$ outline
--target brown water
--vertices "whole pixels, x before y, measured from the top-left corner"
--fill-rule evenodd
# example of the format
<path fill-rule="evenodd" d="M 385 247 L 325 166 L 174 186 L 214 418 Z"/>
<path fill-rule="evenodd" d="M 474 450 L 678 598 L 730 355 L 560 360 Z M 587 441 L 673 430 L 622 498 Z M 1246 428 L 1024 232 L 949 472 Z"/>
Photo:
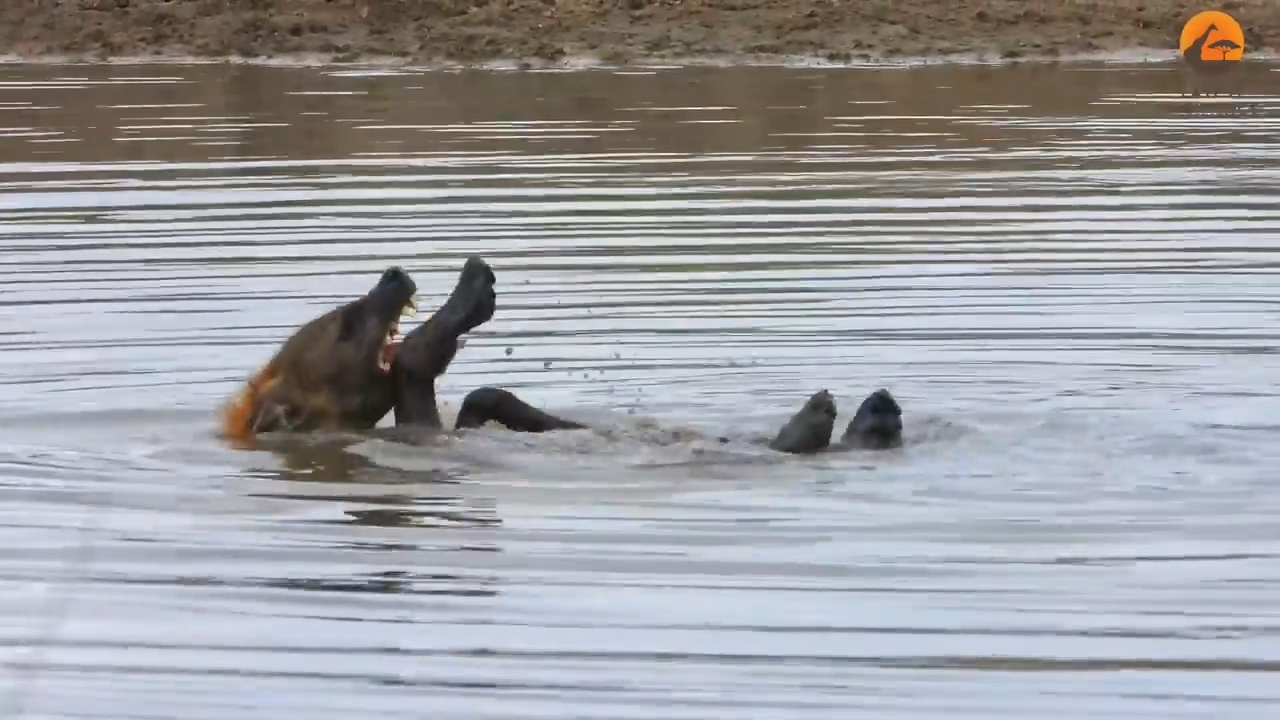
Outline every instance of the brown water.
<path fill-rule="evenodd" d="M 0 713 L 35 718 L 707 718 L 1274 718 L 1280 699 L 1280 564 L 1276 556 L 1280 359 L 1280 103 L 1273 69 L 1248 70 L 1245 98 L 1190 102 L 1178 66 L 1027 68 L 597 70 L 567 73 L 325 71 L 285 67 L 91 66 L 0 67 L 0 656 Z M 481 383 L 513 387 L 534 403 L 595 421 L 601 429 L 534 437 L 484 430 L 425 449 L 368 441 L 347 448 L 301 443 L 279 452 L 232 452 L 212 437 L 214 407 L 299 323 L 368 288 L 387 264 L 403 264 L 436 304 L 469 253 L 483 254 L 499 274 L 499 307 L 440 383 L 451 402 Z M 900 451 L 789 459 L 755 445 L 817 388 L 834 391 L 847 418 L 863 394 L 885 385 L 904 403 L 909 444 Z M 722 447 L 696 431 L 732 434 Z"/>

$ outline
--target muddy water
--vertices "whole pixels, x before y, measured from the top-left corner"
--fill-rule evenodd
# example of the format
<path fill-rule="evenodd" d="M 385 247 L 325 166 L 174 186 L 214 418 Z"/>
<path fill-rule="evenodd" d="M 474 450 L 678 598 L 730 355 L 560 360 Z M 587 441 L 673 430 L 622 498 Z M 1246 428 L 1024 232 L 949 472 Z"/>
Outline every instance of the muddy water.
<path fill-rule="evenodd" d="M 4 716 L 124 718 L 832 718 L 1271 718 L 1280 699 L 1280 563 L 1276 558 L 1280 309 L 1280 97 L 1263 95 L 1274 71 L 1252 70 L 1239 98 L 1189 102 L 1176 67 L 867 70 L 725 69 L 558 73 L 400 72 L 197 66 L 0 68 L 0 624 Z M 468 253 L 488 257 L 499 275 L 499 314 L 477 332 L 440 386 L 452 403 L 479 384 L 510 386 L 535 403 L 594 421 L 598 429 L 533 438 L 486 429 L 421 450 L 377 441 L 291 442 L 269 451 L 233 452 L 211 435 L 214 408 L 298 323 L 365 290 L 390 263 L 412 271 L 428 305 L 440 301 Z M 888 386 L 906 406 L 908 443 L 901 451 L 780 459 L 757 444 L 813 390 L 830 387 L 848 417 L 865 392 Z"/>

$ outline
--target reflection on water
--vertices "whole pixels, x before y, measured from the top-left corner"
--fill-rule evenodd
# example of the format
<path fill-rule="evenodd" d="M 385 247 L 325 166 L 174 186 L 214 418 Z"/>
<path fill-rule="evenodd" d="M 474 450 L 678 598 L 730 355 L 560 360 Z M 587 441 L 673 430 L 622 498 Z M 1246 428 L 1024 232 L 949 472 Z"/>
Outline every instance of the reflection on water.
<path fill-rule="evenodd" d="M 157 718 L 419 716 L 462 718 L 850 718 L 849 712 L 907 717 L 1268 717 L 1280 694 L 1262 689 L 1280 665 L 1275 500 L 1277 381 L 1280 98 L 1266 94 L 1271 68 L 1242 67 L 1238 97 L 1190 97 L 1179 65 L 876 70 L 728 69 L 500 73 L 194 66 L 0 67 L 0 488 L 0 652 L 3 710 L 32 717 Z M 499 307 L 440 383 L 449 402 L 482 383 L 516 388 L 533 402 L 594 422 L 596 429 L 532 437 L 487 430 L 407 445 L 382 437 L 278 438 L 253 451 L 234 452 L 211 437 L 213 410 L 296 324 L 366 289 L 387 264 L 404 264 L 429 300 L 442 301 L 464 256 L 487 257 L 499 276 Z M 906 406 L 908 446 L 898 451 L 781 458 L 758 444 L 816 388 L 831 388 L 846 418 L 869 390 L 889 386 Z"/>

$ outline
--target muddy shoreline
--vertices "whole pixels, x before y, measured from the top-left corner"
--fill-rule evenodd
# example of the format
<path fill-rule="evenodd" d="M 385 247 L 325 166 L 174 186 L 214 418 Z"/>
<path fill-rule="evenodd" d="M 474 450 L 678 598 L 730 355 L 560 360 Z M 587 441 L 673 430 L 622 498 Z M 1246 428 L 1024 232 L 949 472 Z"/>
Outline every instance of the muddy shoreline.
<path fill-rule="evenodd" d="M 163 0 L 10 0 L 0 6 L 0 56 L 24 60 L 191 59 L 288 59 L 305 63 L 350 62 L 459 64 L 513 64 L 756 63 L 811 61 L 844 64 L 931 59 L 970 61 L 1073 59 L 1119 56 L 1131 59 L 1173 59 L 1183 23 L 1205 6 L 1179 0 L 1112 1 L 932 0 L 497 0 Z M 1273 56 L 1273 38 L 1280 38 L 1280 13 L 1267 9 L 1267 0 L 1237 0 L 1218 7 L 1235 16 L 1246 32 L 1246 56 Z"/>

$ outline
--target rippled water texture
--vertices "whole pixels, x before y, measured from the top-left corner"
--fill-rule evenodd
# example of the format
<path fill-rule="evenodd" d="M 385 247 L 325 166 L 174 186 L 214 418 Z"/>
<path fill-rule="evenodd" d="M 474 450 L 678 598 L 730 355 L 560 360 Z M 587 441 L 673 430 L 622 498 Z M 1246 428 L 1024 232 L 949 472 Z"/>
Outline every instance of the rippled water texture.
<path fill-rule="evenodd" d="M 1280 564 L 1277 560 L 1280 296 L 1280 103 L 1271 69 L 1245 69 L 1251 97 L 1189 101 L 1180 67 L 733 69 L 554 72 L 369 72 L 222 66 L 0 67 L 0 653 L 4 717 L 242 719 L 395 717 L 548 719 L 907 718 L 1273 718 L 1280 709 Z M 534 403 L 596 422 L 600 429 L 530 437 L 487 429 L 422 449 L 379 441 L 291 442 L 272 451 L 233 452 L 212 436 L 214 410 L 297 324 L 367 289 L 386 265 L 404 264 L 434 305 L 471 252 L 488 257 L 499 277 L 499 314 L 477 332 L 440 386 L 449 402 L 482 383 L 512 387 Z M 900 451 L 788 458 L 758 446 L 812 391 L 831 388 L 847 420 L 862 395 L 884 385 L 904 403 L 909 444 Z"/>

